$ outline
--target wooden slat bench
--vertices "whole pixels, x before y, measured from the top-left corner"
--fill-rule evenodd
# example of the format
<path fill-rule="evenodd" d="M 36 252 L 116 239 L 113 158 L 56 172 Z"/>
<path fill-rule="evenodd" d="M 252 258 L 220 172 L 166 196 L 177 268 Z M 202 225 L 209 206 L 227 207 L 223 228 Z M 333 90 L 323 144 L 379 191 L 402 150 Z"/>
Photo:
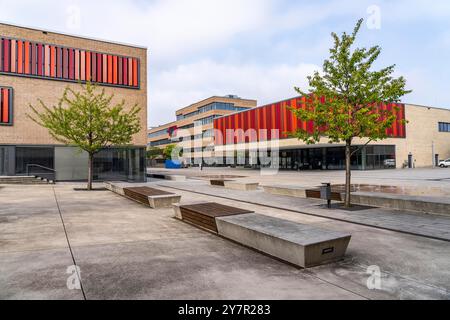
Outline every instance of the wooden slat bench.
<path fill-rule="evenodd" d="M 321 194 L 319 189 L 309 189 L 311 190 L 306 190 L 306 197 L 308 198 L 321 199 Z M 332 191 L 331 196 L 331 200 L 339 202 L 342 202 L 343 200 L 340 192 L 336 192 Z"/>
<path fill-rule="evenodd" d="M 149 206 L 154 209 L 159 208 L 166 208 L 170 207 L 174 204 L 180 202 L 181 196 L 176 195 L 176 194 L 148 187 L 133 187 L 129 188 L 123 188 L 124 194 L 129 198 L 141 203 Z"/>
<path fill-rule="evenodd" d="M 212 179 L 214 180 L 210 180 L 210 185 L 212 186 L 216 186 L 225 187 L 225 182 L 233 181 L 232 180 L 216 179 Z"/>
<path fill-rule="evenodd" d="M 174 205 L 175 212 L 177 217 L 178 218 L 189 223 L 216 233 L 218 232 L 217 228 L 216 219 L 219 217 L 223 217 L 244 214 L 254 212 L 248 210 L 227 206 L 216 203 L 196 203 L 198 204 L 182 205 Z"/>
<path fill-rule="evenodd" d="M 170 208 L 174 204 L 181 202 L 181 196 L 172 193 L 157 189 L 145 186 L 135 187 L 124 186 L 124 184 L 119 182 L 106 182 L 105 184 L 106 188 L 113 192 L 150 207 L 155 209 L 160 208 Z"/>

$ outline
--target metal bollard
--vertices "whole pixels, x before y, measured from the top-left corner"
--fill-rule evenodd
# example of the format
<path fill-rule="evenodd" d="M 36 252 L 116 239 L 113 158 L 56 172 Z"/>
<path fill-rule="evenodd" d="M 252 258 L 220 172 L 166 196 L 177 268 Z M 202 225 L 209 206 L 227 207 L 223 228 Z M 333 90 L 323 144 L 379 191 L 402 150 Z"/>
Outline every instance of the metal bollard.
<path fill-rule="evenodd" d="M 328 208 L 331 208 L 332 193 L 331 188 L 331 183 L 322 183 L 322 187 L 321 185 L 320 190 L 321 199 L 326 200 L 328 205 Z"/>

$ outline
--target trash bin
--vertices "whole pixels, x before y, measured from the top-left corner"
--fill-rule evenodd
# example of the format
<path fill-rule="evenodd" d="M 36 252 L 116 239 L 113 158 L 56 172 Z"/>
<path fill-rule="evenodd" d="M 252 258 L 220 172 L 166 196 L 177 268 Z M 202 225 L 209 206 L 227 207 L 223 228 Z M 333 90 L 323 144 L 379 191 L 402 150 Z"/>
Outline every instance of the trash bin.
<path fill-rule="evenodd" d="M 328 208 L 331 208 L 332 192 L 331 187 L 331 183 L 322 183 L 322 185 L 320 188 L 320 195 L 321 199 L 326 200 L 328 205 Z"/>

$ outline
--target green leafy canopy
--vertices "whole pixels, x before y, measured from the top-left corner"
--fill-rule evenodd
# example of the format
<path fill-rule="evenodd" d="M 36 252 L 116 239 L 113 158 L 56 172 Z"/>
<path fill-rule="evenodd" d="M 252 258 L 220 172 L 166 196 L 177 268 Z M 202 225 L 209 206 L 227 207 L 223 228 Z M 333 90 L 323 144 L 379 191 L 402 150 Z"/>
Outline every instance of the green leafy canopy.
<path fill-rule="evenodd" d="M 140 119 L 138 115 L 141 109 L 136 104 L 128 111 L 124 110 L 125 101 L 112 105 L 113 95 L 106 95 L 105 90 L 103 90 L 98 93 L 95 85 L 88 83 L 85 85 L 81 85 L 82 90 L 78 92 L 68 87 L 65 90 L 62 97 L 56 106 L 48 107 L 42 100 L 38 100 L 42 111 L 31 105 L 32 115 L 28 115 L 33 121 L 48 129 L 52 137 L 58 141 L 67 145 L 74 145 L 92 155 L 98 152 L 103 148 L 113 146 L 121 146 L 129 144 L 132 140 L 133 135 L 139 132 L 141 128 Z"/>
<path fill-rule="evenodd" d="M 308 78 L 310 90 L 306 93 L 299 88 L 295 88 L 298 93 L 307 97 L 306 109 L 292 109 L 296 117 L 304 121 L 314 121 L 314 132 L 310 133 L 304 130 L 299 130 L 293 135 L 309 144 L 318 143 L 322 137 L 328 137 L 330 143 L 351 142 L 353 138 L 368 138 L 370 142 L 387 138 L 386 129 L 390 128 L 396 119 L 394 110 L 380 110 L 376 107 L 381 103 L 398 103 L 403 95 L 412 92 L 405 89 L 406 81 L 403 77 L 393 78 L 395 64 L 377 71 L 372 70 L 373 65 L 381 53 L 381 49 L 378 45 L 370 48 L 358 48 L 351 50 L 364 19 L 360 19 L 357 24 L 352 34 L 343 33 L 340 37 L 335 33 L 331 33 L 335 44 L 330 50 L 330 58 L 324 61 L 322 73 L 316 72 Z"/>

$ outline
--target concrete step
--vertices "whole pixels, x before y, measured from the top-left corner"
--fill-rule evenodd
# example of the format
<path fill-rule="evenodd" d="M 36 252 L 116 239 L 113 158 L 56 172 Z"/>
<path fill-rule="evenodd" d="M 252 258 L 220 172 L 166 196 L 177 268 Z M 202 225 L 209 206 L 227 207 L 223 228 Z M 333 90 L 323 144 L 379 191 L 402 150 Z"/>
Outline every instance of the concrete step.
<path fill-rule="evenodd" d="M 0 177 L 0 184 L 21 185 L 19 184 L 30 185 L 45 185 L 53 182 L 49 181 L 49 180 L 38 177 L 30 176 L 13 176 L 9 177 Z"/>

